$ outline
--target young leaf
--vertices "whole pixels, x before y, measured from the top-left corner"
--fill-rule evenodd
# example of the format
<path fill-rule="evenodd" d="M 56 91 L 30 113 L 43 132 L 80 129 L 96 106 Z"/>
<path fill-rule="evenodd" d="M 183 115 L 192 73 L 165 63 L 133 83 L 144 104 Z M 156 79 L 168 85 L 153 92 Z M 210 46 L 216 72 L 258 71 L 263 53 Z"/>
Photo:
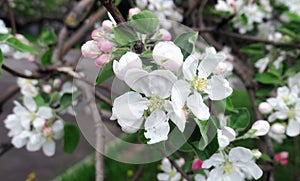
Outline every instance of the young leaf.
<path fill-rule="evenodd" d="M 47 50 L 42 56 L 41 59 L 41 63 L 43 66 L 47 66 L 51 65 L 51 62 L 53 50 L 51 49 Z"/>
<path fill-rule="evenodd" d="M 136 40 L 136 39 L 133 33 L 124 27 L 122 26 L 118 26 L 120 27 L 115 27 L 113 30 L 113 31 L 115 38 L 116 42 L 122 46 L 129 45 L 129 44 L 133 44 Z"/>
<path fill-rule="evenodd" d="M 206 147 L 212 140 L 216 135 L 217 131 L 218 126 L 219 128 L 219 124 L 218 120 L 211 116 L 209 120 L 202 121 L 204 120 L 196 120 L 198 126 L 199 126 L 202 138 L 201 139 L 198 146 L 200 150 L 202 150 L 203 151 Z"/>
<path fill-rule="evenodd" d="M 0 48 L 0 78 L 2 75 L 2 67 L 3 61 L 4 57 L 3 59 L 3 54 Z"/>
<path fill-rule="evenodd" d="M 114 62 L 110 61 L 107 65 L 105 65 L 99 73 L 99 74 L 96 80 L 96 85 L 98 85 L 102 83 L 106 80 L 114 75 L 114 73 L 112 67 L 112 63 Z"/>
<path fill-rule="evenodd" d="M 77 126 L 73 124 L 67 123 L 64 126 L 64 132 L 63 145 L 63 149 L 65 153 L 73 153 L 77 146 L 79 142 L 80 138 L 80 132 Z"/>
<path fill-rule="evenodd" d="M 65 108 L 70 107 L 68 106 L 72 105 L 72 93 L 64 93 L 60 99 L 60 108 L 63 108 L 61 109 Z"/>
<path fill-rule="evenodd" d="M 175 44 L 180 48 L 182 53 L 184 57 L 184 59 L 188 57 L 194 51 L 195 43 L 198 37 L 198 32 L 185 32 L 187 33 L 183 33 L 177 37 L 174 41 Z"/>
<path fill-rule="evenodd" d="M 249 111 L 245 108 L 237 108 L 238 112 L 239 113 L 231 114 L 231 115 L 227 123 L 228 126 L 232 128 L 236 131 L 243 131 L 249 125 L 250 121 L 250 116 Z"/>
<path fill-rule="evenodd" d="M 260 43 L 254 43 L 256 44 L 251 44 L 243 47 L 240 49 L 241 53 L 245 53 L 243 54 L 254 56 L 252 55 L 263 56 L 265 55 L 264 50 L 264 44 Z"/>
<path fill-rule="evenodd" d="M 21 51 L 22 52 L 28 52 L 34 54 L 38 54 L 38 51 L 33 48 L 29 46 L 24 44 L 16 38 L 12 37 L 10 39 L 9 37 L 6 41 L 6 43 L 17 50 Z"/>
<path fill-rule="evenodd" d="M 138 14 L 132 16 L 132 20 L 127 23 L 134 28 L 137 31 L 141 33 L 146 34 L 148 35 L 153 33 L 157 28 L 159 24 L 159 21 L 156 15 L 151 12 L 147 10 L 145 10 Z"/>
<path fill-rule="evenodd" d="M 55 44 L 57 42 L 57 38 L 55 33 L 52 29 L 48 30 L 49 29 L 43 29 L 41 34 L 40 38 L 39 38 L 42 43 L 49 45 Z"/>
<path fill-rule="evenodd" d="M 271 73 L 265 72 L 266 73 L 258 74 L 257 73 L 256 78 L 258 82 L 265 84 L 272 84 L 270 85 L 276 84 L 280 84 L 281 82 L 279 78 Z"/>

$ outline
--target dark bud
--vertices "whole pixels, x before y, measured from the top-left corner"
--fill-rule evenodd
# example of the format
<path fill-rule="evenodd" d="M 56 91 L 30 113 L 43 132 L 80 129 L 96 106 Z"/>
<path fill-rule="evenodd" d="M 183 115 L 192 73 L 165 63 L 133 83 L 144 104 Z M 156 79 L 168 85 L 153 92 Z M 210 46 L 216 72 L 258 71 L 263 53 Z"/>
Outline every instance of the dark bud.
<path fill-rule="evenodd" d="M 145 48 L 143 43 L 141 42 L 143 41 L 137 40 L 134 46 L 133 47 L 133 51 L 138 54 L 141 54 L 144 50 L 145 52 Z"/>

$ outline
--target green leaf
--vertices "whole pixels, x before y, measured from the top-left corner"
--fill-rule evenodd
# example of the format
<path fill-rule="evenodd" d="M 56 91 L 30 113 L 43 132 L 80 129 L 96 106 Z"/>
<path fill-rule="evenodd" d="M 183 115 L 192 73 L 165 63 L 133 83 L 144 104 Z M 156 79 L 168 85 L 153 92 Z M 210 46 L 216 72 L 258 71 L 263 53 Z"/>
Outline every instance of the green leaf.
<path fill-rule="evenodd" d="M 217 134 L 206 147 L 204 150 L 200 150 L 194 145 L 199 145 L 199 142 L 189 142 L 189 144 L 193 149 L 194 153 L 196 154 L 199 159 L 204 160 L 205 160 L 209 158 L 215 153 L 216 153 L 219 148 L 218 140 L 217 138 Z"/>
<path fill-rule="evenodd" d="M 232 101 L 230 97 L 226 98 L 226 107 L 225 108 L 227 112 L 234 113 L 238 113 L 238 110 L 235 109 L 233 105 Z"/>
<path fill-rule="evenodd" d="M 195 47 L 195 43 L 198 37 L 198 32 L 185 32 L 187 33 L 183 33 L 177 37 L 174 41 L 175 44 L 180 48 L 185 60 L 191 53 L 193 53 Z"/>
<path fill-rule="evenodd" d="M 12 37 L 10 38 L 9 38 L 6 40 L 7 44 L 16 49 L 17 50 L 21 51 L 22 52 L 28 52 L 34 54 L 38 54 L 39 52 L 33 48 L 29 46 L 24 44 L 16 38 Z"/>
<path fill-rule="evenodd" d="M 109 63 L 105 65 L 99 73 L 97 78 L 96 81 L 96 85 L 98 85 L 102 83 L 106 80 L 113 76 L 114 74 L 112 67 L 112 63 L 114 62 L 110 61 Z"/>
<path fill-rule="evenodd" d="M 53 29 L 48 29 L 44 28 L 42 31 L 40 38 L 39 38 L 42 43 L 49 45 L 55 44 L 57 42 L 57 38 L 55 32 L 54 33 Z"/>
<path fill-rule="evenodd" d="M 72 93 L 64 93 L 60 99 L 60 108 L 63 109 L 69 107 L 71 104 L 72 106 Z"/>
<path fill-rule="evenodd" d="M 241 14 L 243 15 L 238 16 L 239 20 L 240 21 L 242 25 L 247 25 L 248 23 L 248 19 L 246 15 L 245 14 Z"/>
<path fill-rule="evenodd" d="M 237 132 L 242 131 L 249 125 L 250 121 L 250 116 L 249 111 L 245 108 L 237 108 L 238 112 L 239 113 L 231 114 L 229 119 L 228 120 L 227 125 L 232 128 Z"/>
<path fill-rule="evenodd" d="M 151 12 L 147 10 L 145 10 L 138 14 L 132 16 L 131 20 L 127 23 L 131 26 L 137 31 L 143 34 L 145 34 L 149 35 L 153 33 L 157 28 L 159 24 L 159 21 L 157 16 Z"/>
<path fill-rule="evenodd" d="M 276 76 L 270 73 L 266 72 L 265 73 L 259 74 L 256 75 L 256 78 L 258 82 L 265 84 L 279 84 L 281 83 L 280 79 Z"/>
<path fill-rule="evenodd" d="M 282 33 L 289 36 L 294 39 L 298 39 L 298 37 L 297 33 L 290 29 L 286 27 L 279 27 L 277 30 Z"/>
<path fill-rule="evenodd" d="M 201 135 L 202 137 L 200 141 L 199 142 L 199 146 L 198 144 L 199 149 L 203 151 L 206 147 L 213 139 L 216 136 L 217 132 L 217 128 L 219 127 L 219 123 L 217 119 L 211 116 L 209 120 L 196 120 L 196 122 L 200 130 Z"/>
<path fill-rule="evenodd" d="M 0 77 L 2 76 L 2 72 L 3 58 L 4 60 L 3 54 L 0 48 Z"/>
<path fill-rule="evenodd" d="M 133 44 L 136 42 L 136 39 L 133 33 L 127 28 L 122 26 L 118 26 L 113 29 L 113 31 L 115 38 L 116 42 L 122 46 Z"/>
<path fill-rule="evenodd" d="M 264 44 L 260 43 L 255 43 L 257 44 L 252 44 L 245 46 L 240 49 L 241 53 L 245 53 L 243 54 L 254 56 L 252 55 L 263 56 L 265 55 L 264 50 Z"/>
<path fill-rule="evenodd" d="M 263 152 L 260 158 L 263 160 L 271 162 L 273 161 L 270 157 L 270 156 L 264 153 Z"/>
<path fill-rule="evenodd" d="M 112 107 L 108 104 L 105 102 L 101 101 L 100 104 L 101 109 L 103 110 L 112 111 Z"/>
<path fill-rule="evenodd" d="M 8 38 L 9 34 L 0 34 L 0 41 L 3 41 Z"/>
<path fill-rule="evenodd" d="M 63 148 L 65 153 L 73 153 L 77 146 L 79 142 L 80 138 L 80 132 L 77 126 L 73 124 L 67 123 L 64 126 L 64 133 L 63 144 Z"/>
<path fill-rule="evenodd" d="M 51 49 L 47 50 L 42 56 L 41 59 L 41 63 L 43 66 L 47 66 L 51 65 L 51 62 L 53 50 Z"/>
<path fill-rule="evenodd" d="M 34 100 L 36 104 L 38 107 L 45 106 L 45 102 L 42 96 L 41 95 L 37 95 L 39 96 L 34 97 Z"/>

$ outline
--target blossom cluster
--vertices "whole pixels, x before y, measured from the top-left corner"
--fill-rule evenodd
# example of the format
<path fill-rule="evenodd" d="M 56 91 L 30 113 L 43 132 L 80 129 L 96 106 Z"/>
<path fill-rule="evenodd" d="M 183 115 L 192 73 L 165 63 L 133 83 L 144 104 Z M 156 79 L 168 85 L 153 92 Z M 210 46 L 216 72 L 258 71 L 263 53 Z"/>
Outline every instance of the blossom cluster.
<path fill-rule="evenodd" d="M 145 8 L 149 10 L 155 14 L 160 20 L 160 22 L 163 28 L 168 29 L 170 29 L 172 25 L 168 20 L 172 20 L 178 22 L 182 22 L 183 18 L 182 14 L 179 12 L 174 3 L 173 0 L 136 0 L 136 3 L 139 8 Z"/>
<path fill-rule="evenodd" d="M 271 129 L 269 135 L 275 140 L 280 143 L 287 137 L 285 135 L 292 137 L 298 136 L 300 133 L 300 121 L 299 108 L 300 110 L 299 87 L 300 84 L 299 79 L 300 72 L 293 76 L 288 78 L 288 86 L 278 87 L 276 93 L 276 97 L 267 98 L 266 102 L 262 102 L 259 106 L 260 112 L 268 116 L 268 121 L 272 124 Z"/>
<path fill-rule="evenodd" d="M 30 43 L 22 34 L 10 35 L 10 31 L 9 28 L 6 27 L 4 22 L 0 18 L 0 34 L 8 35 L 6 38 L 0 41 L 0 48 L 4 56 L 10 56 L 14 59 L 26 59 L 30 62 L 33 62 L 34 60 L 34 55 L 33 55 L 28 52 L 23 52 L 16 50 L 12 47 L 6 44 L 5 41 L 7 39 L 11 37 L 14 37 L 24 44 L 26 45 L 30 45 Z"/>
<path fill-rule="evenodd" d="M 208 120 L 210 116 L 210 111 L 205 101 L 206 99 L 215 100 L 222 100 L 229 96 L 232 92 L 229 82 L 224 78 L 222 74 L 218 75 L 213 73 L 219 63 L 225 59 L 224 55 L 215 51 L 212 47 L 208 48 L 201 54 L 196 53 L 189 56 L 184 60 L 180 48 L 170 41 L 161 41 L 155 45 L 152 56 L 153 62 L 161 68 L 151 71 L 143 69 L 143 63 L 139 55 L 132 52 L 128 52 L 121 57 L 119 61 L 114 60 L 113 67 L 115 75 L 126 83 L 133 91 L 127 92 L 114 100 L 113 107 L 113 114 L 111 118 L 117 120 L 123 131 L 129 133 L 133 133 L 140 129 L 145 129 L 145 137 L 149 140 L 148 143 L 151 144 L 167 140 L 170 127 L 168 121 L 171 120 L 178 128 L 182 132 L 184 131 L 186 122 L 190 114 L 195 118 L 201 120 Z"/>
<path fill-rule="evenodd" d="M 58 114 L 62 114 L 66 112 L 74 114 L 72 106 L 56 109 L 52 106 L 59 103 L 59 99 L 66 93 L 73 93 L 77 88 L 72 86 L 71 82 L 65 82 L 62 86 L 62 82 L 60 78 L 53 79 L 46 83 L 39 82 L 38 80 L 22 78 L 18 78 L 17 83 L 20 88 L 22 96 L 22 103 L 14 101 L 15 106 L 13 109 L 13 113 L 8 115 L 4 121 L 6 127 L 9 131 L 8 136 L 12 138 L 11 143 L 17 148 L 21 148 L 25 146 L 27 150 L 33 152 L 42 149 L 46 156 L 54 156 L 56 147 L 55 140 L 62 139 L 64 128 L 64 122 Z M 50 100 L 45 99 L 40 95 L 46 95 Z M 32 72 L 26 71 L 27 76 Z"/>

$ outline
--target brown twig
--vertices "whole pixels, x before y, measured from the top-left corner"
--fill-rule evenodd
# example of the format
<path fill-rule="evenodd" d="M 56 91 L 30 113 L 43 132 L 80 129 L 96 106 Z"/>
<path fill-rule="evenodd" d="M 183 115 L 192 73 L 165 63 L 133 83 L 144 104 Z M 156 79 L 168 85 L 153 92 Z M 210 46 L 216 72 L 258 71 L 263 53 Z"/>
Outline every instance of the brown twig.
<path fill-rule="evenodd" d="M 276 47 L 287 48 L 295 48 L 300 49 L 300 44 L 298 43 L 292 43 L 276 42 L 265 39 L 259 38 L 254 36 L 246 35 L 242 35 L 237 33 L 226 31 L 219 30 L 215 28 L 211 27 L 209 28 L 201 28 L 197 31 L 199 31 L 199 33 L 204 33 L 211 32 L 217 34 L 221 34 L 223 35 L 232 37 L 232 38 L 244 40 L 251 42 L 255 42 L 264 43 L 270 45 L 272 45 Z"/>
<path fill-rule="evenodd" d="M 7 66 L 8 65 L 3 64 L 2 66 L 3 70 L 5 70 L 6 71 L 14 76 L 23 78 L 32 79 L 38 79 L 43 78 L 47 75 L 45 74 L 34 73 L 31 75 L 26 75 L 22 73 L 16 71 Z"/>
<path fill-rule="evenodd" d="M 5 0 L 8 12 L 8 17 L 9 15 L 10 22 L 12 29 L 12 33 L 15 34 L 16 34 L 17 30 L 16 32 L 16 24 L 12 8 L 11 8 L 9 0 Z"/>
<path fill-rule="evenodd" d="M 97 98 L 102 101 L 106 103 L 107 104 L 112 107 L 113 105 L 111 101 L 106 97 L 104 95 L 97 91 L 95 91 L 95 94 L 96 98 Z"/>
<path fill-rule="evenodd" d="M 2 143 L 0 147 L 0 157 L 13 148 L 13 145 L 10 143 Z"/>
<path fill-rule="evenodd" d="M 144 166 L 142 163 L 138 168 L 133 177 L 130 181 L 138 181 L 142 173 Z"/>
<path fill-rule="evenodd" d="M 105 15 L 106 11 L 104 8 L 98 11 L 94 14 L 89 17 L 86 24 L 82 25 L 82 26 L 69 40 L 65 43 L 61 52 L 61 54 L 64 54 L 69 50 L 85 35 L 86 35 L 87 31 L 90 30 L 99 19 L 100 18 Z"/>
<path fill-rule="evenodd" d="M 173 160 L 170 156 L 166 156 L 166 157 L 170 162 L 182 176 L 184 178 L 188 181 L 192 181 L 192 179 L 188 176 L 186 172 L 181 169 L 181 167 L 179 167 L 177 163 L 176 164 L 175 160 Z"/>
<path fill-rule="evenodd" d="M 105 137 L 105 133 L 104 124 L 102 120 L 96 104 L 94 102 L 91 88 L 84 82 L 82 81 L 76 81 L 76 85 L 82 90 L 83 90 L 87 100 L 88 105 L 92 114 L 93 119 L 95 123 L 96 137 L 96 156 L 95 160 L 96 174 L 96 181 L 103 181 L 104 179 L 104 158 L 102 154 L 103 152 L 104 154 Z"/>
<path fill-rule="evenodd" d="M 117 23 L 121 23 L 125 22 L 125 19 L 124 18 L 117 7 L 115 6 L 114 1 L 115 0 L 100 0 L 100 1 L 105 8 L 106 8 L 108 12 L 110 12 L 113 17 L 116 21 Z"/>

